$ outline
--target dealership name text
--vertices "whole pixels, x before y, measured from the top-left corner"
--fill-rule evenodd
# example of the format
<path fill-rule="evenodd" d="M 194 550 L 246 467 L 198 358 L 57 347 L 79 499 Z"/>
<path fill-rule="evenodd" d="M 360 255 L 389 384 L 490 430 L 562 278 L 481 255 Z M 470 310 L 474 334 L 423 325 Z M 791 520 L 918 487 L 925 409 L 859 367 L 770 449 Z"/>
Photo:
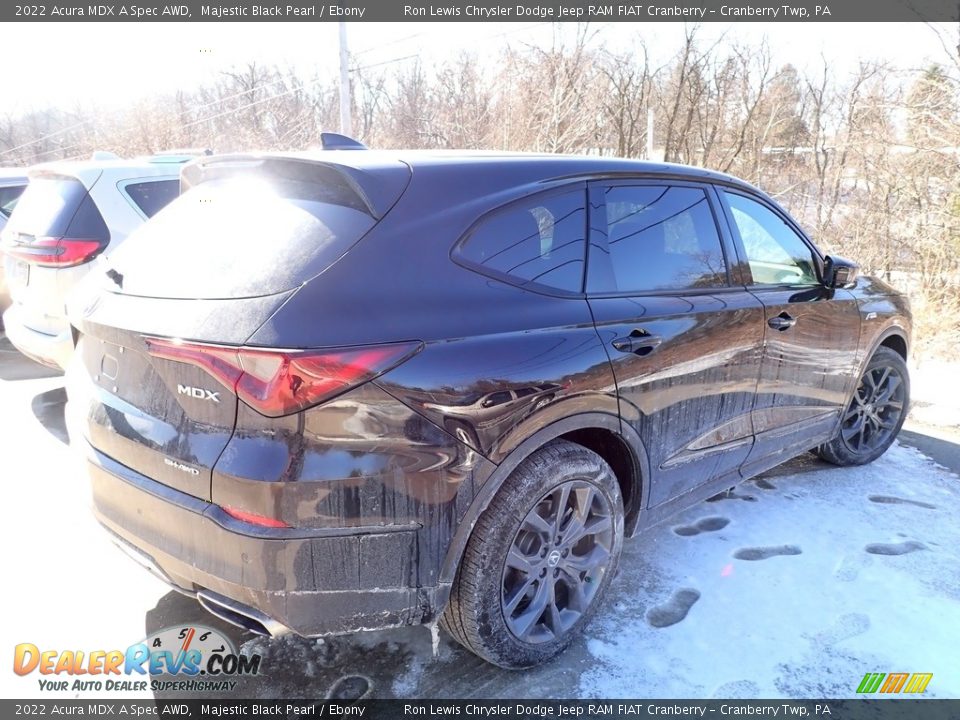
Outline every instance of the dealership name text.
<path fill-rule="evenodd" d="M 428 705 L 404 704 L 404 715 L 424 716 L 429 715 L 460 715 L 490 717 L 496 716 L 543 717 L 614 715 L 687 716 L 704 717 L 708 707 L 700 705 L 623 703 L 617 704 L 585 704 L 559 705 L 514 704 L 478 705 L 469 703 L 461 705 L 448 705 L 438 704 Z M 723 716 L 801 717 L 831 715 L 830 707 L 825 704 L 815 704 L 812 710 L 803 704 L 786 704 L 750 705 L 722 704 L 718 712 Z"/>
<path fill-rule="evenodd" d="M 468 4 L 464 5 L 404 5 L 403 12 L 406 17 L 476 18 L 489 19 L 526 18 L 544 18 L 557 20 L 626 17 L 646 17 L 703 18 L 708 16 L 735 17 L 752 17 L 802 19 L 812 17 L 808 6 L 774 5 L 761 7 L 730 5 L 723 5 L 718 9 L 667 4 L 591 5 L 578 7 L 521 5 L 484 7 Z M 813 16 L 830 17 L 831 12 L 828 5 L 818 5 L 813 7 Z"/>

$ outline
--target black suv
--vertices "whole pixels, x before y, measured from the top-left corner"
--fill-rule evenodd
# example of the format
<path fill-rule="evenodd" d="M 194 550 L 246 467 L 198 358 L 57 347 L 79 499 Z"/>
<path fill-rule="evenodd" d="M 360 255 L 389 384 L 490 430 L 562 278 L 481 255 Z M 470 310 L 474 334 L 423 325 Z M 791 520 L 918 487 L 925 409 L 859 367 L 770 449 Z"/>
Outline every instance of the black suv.
<path fill-rule="evenodd" d="M 788 214 L 763 193 L 736 178 L 688 167 L 595 157 L 342 151 L 216 156 L 193 161 L 182 170 L 182 196 L 144 225 L 115 253 L 98 289 L 70 308 L 78 350 L 68 383 L 70 422 L 85 438 L 97 517 L 121 546 L 177 589 L 197 598 L 210 612 L 259 633 L 317 635 L 437 621 L 466 648 L 503 667 L 531 666 L 559 653 L 596 609 L 615 574 L 623 540 L 679 510 L 810 449 L 838 465 L 869 463 L 892 444 L 907 411 L 910 317 L 906 299 L 880 281 L 857 276 L 855 264 L 822 255 Z"/>

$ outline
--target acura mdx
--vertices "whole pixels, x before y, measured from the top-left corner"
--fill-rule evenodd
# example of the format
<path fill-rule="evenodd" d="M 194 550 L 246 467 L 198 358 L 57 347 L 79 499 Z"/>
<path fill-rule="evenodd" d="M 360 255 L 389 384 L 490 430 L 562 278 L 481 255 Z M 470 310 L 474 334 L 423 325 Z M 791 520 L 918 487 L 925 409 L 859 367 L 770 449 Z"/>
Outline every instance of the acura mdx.
<path fill-rule="evenodd" d="M 181 195 L 135 232 L 110 258 L 109 269 L 70 310 L 77 350 L 68 377 L 71 434 L 87 456 L 96 515 L 122 548 L 181 592 L 194 596 L 211 612 L 255 632 L 312 636 L 435 621 L 476 654 L 503 667 L 531 666 L 561 652 L 597 608 L 617 571 L 623 540 L 689 506 L 810 449 L 839 466 L 871 462 L 891 445 L 907 412 L 910 315 L 906 300 L 882 281 L 859 275 L 853 262 L 823 255 L 794 220 L 763 192 L 735 178 L 697 168 L 610 158 L 458 153 L 383 153 L 357 149 L 205 157 L 183 167 Z"/>

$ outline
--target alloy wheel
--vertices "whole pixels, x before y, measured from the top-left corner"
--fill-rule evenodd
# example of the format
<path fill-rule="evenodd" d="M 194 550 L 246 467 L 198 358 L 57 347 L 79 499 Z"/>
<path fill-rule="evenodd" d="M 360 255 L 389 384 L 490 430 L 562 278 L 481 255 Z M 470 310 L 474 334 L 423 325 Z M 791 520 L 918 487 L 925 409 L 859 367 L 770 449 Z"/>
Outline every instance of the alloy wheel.
<path fill-rule="evenodd" d="M 904 410 L 905 389 L 903 379 L 898 369 L 891 366 L 879 366 L 867 370 L 861 380 L 852 402 L 845 415 L 841 427 L 841 436 L 850 449 L 858 453 L 867 453 L 886 443 L 897 427 Z"/>
<path fill-rule="evenodd" d="M 613 513 L 609 501 L 597 487 L 585 481 L 573 480 L 558 485 L 543 497 L 524 518 L 506 557 L 502 574 L 501 607 L 508 629 L 521 641 L 534 644 L 558 639 L 570 630 L 584 614 L 594 598 L 610 563 L 614 538 Z"/>

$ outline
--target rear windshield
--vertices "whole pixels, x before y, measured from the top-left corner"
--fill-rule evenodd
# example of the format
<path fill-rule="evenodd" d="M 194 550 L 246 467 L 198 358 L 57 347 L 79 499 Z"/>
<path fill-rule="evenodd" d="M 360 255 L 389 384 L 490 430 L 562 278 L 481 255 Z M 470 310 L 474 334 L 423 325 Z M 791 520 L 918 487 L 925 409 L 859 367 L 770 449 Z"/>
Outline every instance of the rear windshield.
<path fill-rule="evenodd" d="M 62 237 L 66 235 L 71 221 L 83 201 L 87 196 L 87 190 L 81 182 L 74 178 L 52 176 L 32 179 L 17 203 L 16 215 L 13 219 L 16 231 L 23 234 L 38 236 Z"/>
<path fill-rule="evenodd" d="M 292 289 L 328 268 L 376 223 L 351 194 L 325 184 L 293 178 L 268 177 L 251 173 L 228 176 L 203 182 L 190 188 L 132 234 L 110 259 L 113 292 L 150 297 L 221 299 L 262 296 Z"/>

